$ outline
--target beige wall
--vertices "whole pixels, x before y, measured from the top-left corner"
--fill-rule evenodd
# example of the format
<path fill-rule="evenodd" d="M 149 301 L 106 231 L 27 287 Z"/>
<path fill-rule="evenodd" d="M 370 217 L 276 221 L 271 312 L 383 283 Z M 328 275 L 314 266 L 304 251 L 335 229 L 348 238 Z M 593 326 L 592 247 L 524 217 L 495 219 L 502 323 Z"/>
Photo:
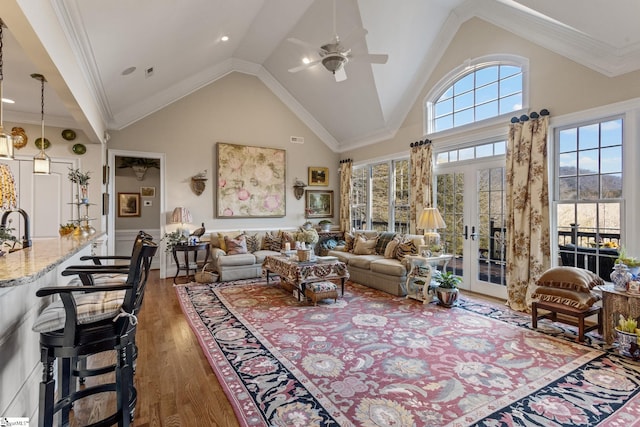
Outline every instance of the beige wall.
<path fill-rule="evenodd" d="M 429 91 L 445 76 L 454 69 L 460 66 L 468 59 L 472 59 L 487 55 L 506 54 L 518 55 L 529 59 L 530 68 L 529 83 L 530 97 L 529 102 L 531 111 L 538 111 L 544 108 L 549 109 L 553 117 L 634 98 L 640 97 L 640 72 L 629 73 L 615 78 L 607 77 L 542 47 L 501 29 L 478 18 L 473 18 L 462 25 L 438 63 L 426 84 L 418 95 L 415 103 L 394 138 L 364 148 L 349 150 L 343 153 L 344 158 L 348 157 L 357 162 L 402 152 L 408 152 L 410 142 L 426 138 L 423 132 L 423 103 Z M 508 123 L 506 119 L 504 125 L 497 126 L 498 132 L 507 132 Z M 439 135 L 429 136 L 437 147 Z"/>
<path fill-rule="evenodd" d="M 138 122 L 131 125 L 121 131 L 113 132 L 107 148 L 166 154 L 166 201 L 163 212 L 168 220 L 174 207 L 185 206 L 191 210 L 195 229 L 203 221 L 207 230 L 290 227 L 304 223 L 304 199 L 296 200 L 293 194 L 293 183 L 296 177 L 307 183 L 307 167 L 312 166 L 328 167 L 330 171 L 330 183 L 328 187 L 311 187 L 315 189 L 329 189 L 334 191 L 334 211 L 337 218 L 339 180 L 337 174 L 340 157 L 319 140 L 274 94 L 255 77 L 239 73 L 232 73 Z M 221 219 L 215 218 L 215 190 L 216 180 L 215 155 L 217 142 L 285 149 L 287 160 L 286 183 L 286 218 Z M 206 169 L 208 178 L 204 193 L 197 197 L 190 187 L 190 177 Z M 304 137 L 305 144 L 293 144 L 289 142 L 291 136 Z"/>

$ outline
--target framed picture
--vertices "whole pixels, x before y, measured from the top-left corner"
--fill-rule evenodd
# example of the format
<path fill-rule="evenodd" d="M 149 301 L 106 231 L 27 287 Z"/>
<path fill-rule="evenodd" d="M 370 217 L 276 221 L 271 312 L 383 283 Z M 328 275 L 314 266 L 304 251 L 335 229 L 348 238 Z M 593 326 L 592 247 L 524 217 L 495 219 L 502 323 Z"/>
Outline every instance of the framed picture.
<path fill-rule="evenodd" d="M 308 186 L 328 186 L 329 182 L 329 169 L 326 167 L 308 167 Z"/>
<path fill-rule="evenodd" d="M 284 217 L 286 213 L 286 191 L 285 187 L 286 157 L 286 151 L 282 149 L 268 148 L 230 144 L 217 142 L 217 199 L 216 214 L 217 218 Z"/>
<path fill-rule="evenodd" d="M 118 217 L 136 217 L 140 216 L 140 193 L 118 193 Z"/>
<path fill-rule="evenodd" d="M 155 187 L 140 187 L 140 193 L 142 197 L 155 197 Z"/>
<path fill-rule="evenodd" d="M 305 218 L 328 218 L 333 217 L 333 190 L 305 190 Z"/>

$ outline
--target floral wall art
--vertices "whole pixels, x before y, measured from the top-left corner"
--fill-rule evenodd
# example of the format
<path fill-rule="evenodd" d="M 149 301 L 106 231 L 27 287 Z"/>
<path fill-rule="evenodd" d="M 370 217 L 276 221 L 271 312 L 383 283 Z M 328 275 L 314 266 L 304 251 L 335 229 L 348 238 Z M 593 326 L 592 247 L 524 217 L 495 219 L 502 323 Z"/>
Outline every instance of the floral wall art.
<path fill-rule="evenodd" d="M 218 142 L 217 147 L 217 218 L 248 217 L 284 217 L 286 213 L 285 193 L 286 151 L 282 149 L 267 148 L 223 143 Z"/>

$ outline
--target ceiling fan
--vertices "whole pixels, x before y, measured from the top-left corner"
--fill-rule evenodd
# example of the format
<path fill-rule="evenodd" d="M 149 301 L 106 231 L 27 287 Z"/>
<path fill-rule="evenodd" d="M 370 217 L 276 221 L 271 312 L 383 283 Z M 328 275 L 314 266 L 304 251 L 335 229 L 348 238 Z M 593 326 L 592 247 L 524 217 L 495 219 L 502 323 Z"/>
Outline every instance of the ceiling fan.
<path fill-rule="evenodd" d="M 298 72 L 315 66 L 321 64 L 334 75 L 336 82 L 345 81 L 347 77 L 345 69 L 345 65 L 352 59 L 370 63 L 385 64 L 388 59 L 388 55 L 384 54 L 370 54 L 352 55 L 350 46 L 356 41 L 363 40 L 367 33 L 366 29 L 362 28 L 354 30 L 344 41 L 341 41 L 337 33 L 336 26 L 336 2 L 333 0 L 333 31 L 334 37 L 332 41 L 321 46 L 319 49 L 311 44 L 295 38 L 287 38 L 289 42 L 299 45 L 317 52 L 320 57 L 302 65 L 287 70 L 292 73 Z"/>

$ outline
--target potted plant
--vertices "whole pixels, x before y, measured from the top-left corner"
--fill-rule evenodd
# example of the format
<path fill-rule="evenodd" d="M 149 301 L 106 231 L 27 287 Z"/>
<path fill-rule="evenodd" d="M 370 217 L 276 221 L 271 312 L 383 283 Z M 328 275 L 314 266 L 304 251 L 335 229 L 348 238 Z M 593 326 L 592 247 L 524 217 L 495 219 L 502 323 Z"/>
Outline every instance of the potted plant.
<path fill-rule="evenodd" d="M 307 222 L 303 223 L 302 228 L 304 230 L 309 230 L 311 229 L 313 225 L 310 221 L 305 221 Z"/>
<path fill-rule="evenodd" d="M 433 278 L 437 285 L 435 289 L 435 292 L 440 304 L 446 307 L 452 307 L 457 300 L 459 291 L 457 285 L 461 282 L 461 278 L 450 272 L 436 272 L 433 277 Z"/>
<path fill-rule="evenodd" d="M 443 249 L 441 245 L 437 244 L 432 244 L 429 249 L 431 253 L 431 256 L 437 257 L 442 255 Z"/>
<path fill-rule="evenodd" d="M 319 235 L 315 229 L 311 228 L 312 229 L 303 229 L 295 233 L 294 237 L 297 242 L 304 242 L 308 249 L 312 249 L 315 244 L 319 239 Z"/>
<path fill-rule="evenodd" d="M 165 233 L 161 240 L 162 241 L 166 241 L 166 245 L 165 252 L 172 252 L 175 245 L 181 244 L 185 244 L 188 242 L 188 238 L 179 230 L 177 230 L 169 233 Z"/>
<path fill-rule="evenodd" d="M 321 230 L 326 232 L 331 230 L 330 229 L 332 224 L 332 221 L 327 219 L 323 219 L 318 222 L 318 226 L 319 225 Z"/>
<path fill-rule="evenodd" d="M 631 317 L 626 318 L 620 313 L 618 324 L 615 329 L 617 337 L 618 347 L 618 352 L 622 355 L 633 357 L 640 357 L 640 350 L 638 347 L 638 334 L 640 331 L 638 328 L 638 320 Z"/>

